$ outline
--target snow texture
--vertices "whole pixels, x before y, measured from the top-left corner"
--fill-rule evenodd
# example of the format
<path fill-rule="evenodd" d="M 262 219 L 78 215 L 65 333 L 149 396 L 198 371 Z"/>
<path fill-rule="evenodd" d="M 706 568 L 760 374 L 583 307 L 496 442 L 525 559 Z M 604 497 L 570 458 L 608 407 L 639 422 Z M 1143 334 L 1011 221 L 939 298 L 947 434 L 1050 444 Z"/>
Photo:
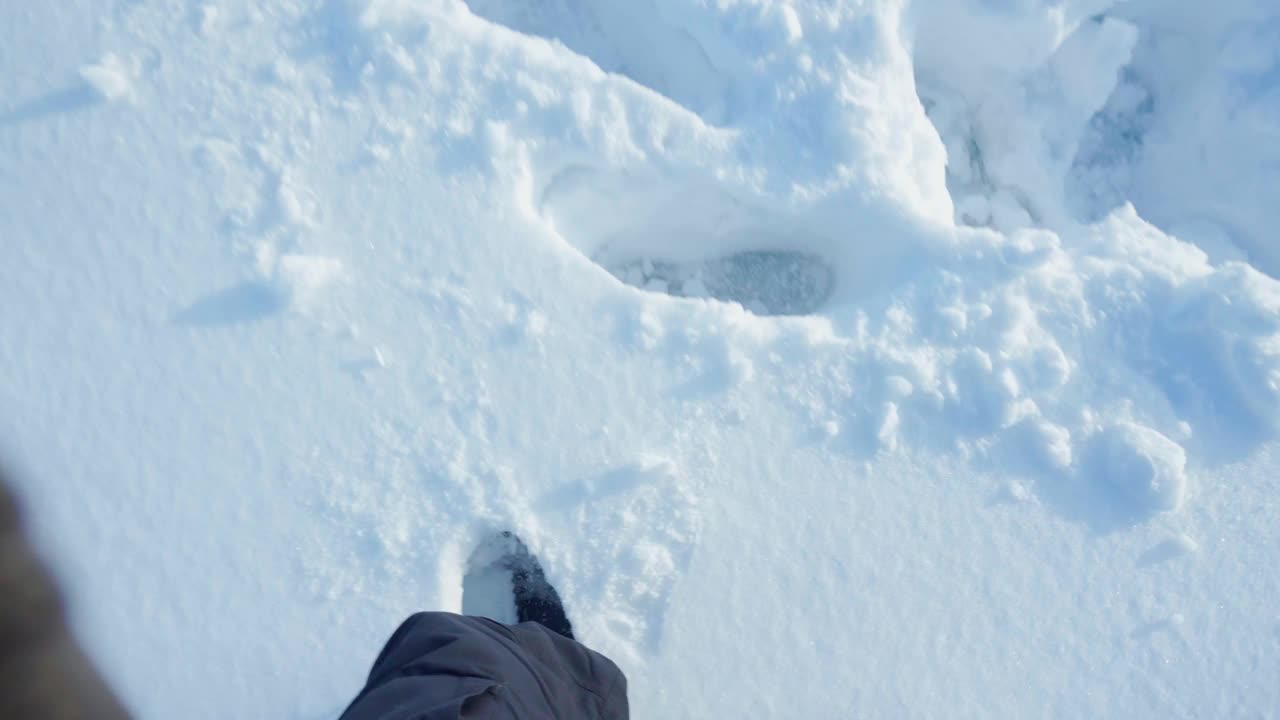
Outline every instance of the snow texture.
<path fill-rule="evenodd" d="M 0 6 L 0 440 L 87 646 L 140 718 L 333 717 L 355 693 L 384 638 L 412 610 L 472 610 L 488 579 L 472 553 L 499 529 L 517 532 L 542 561 L 581 638 L 627 671 L 635 717 L 1272 717 L 1280 704 L 1280 574 L 1280 243 L 1280 8 L 1270 1 L 719 0 L 290 0 L 273 4 L 238 0 L 72 0 Z"/>

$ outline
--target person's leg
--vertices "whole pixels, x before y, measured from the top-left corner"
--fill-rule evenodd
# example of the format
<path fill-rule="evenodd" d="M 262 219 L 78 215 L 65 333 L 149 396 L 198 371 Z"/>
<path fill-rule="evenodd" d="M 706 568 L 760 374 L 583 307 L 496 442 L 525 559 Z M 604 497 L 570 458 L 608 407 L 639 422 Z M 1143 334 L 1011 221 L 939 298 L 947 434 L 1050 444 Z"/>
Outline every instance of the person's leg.
<path fill-rule="evenodd" d="M 367 684 L 343 715 L 341 720 L 384 720 L 388 718 L 413 718 L 417 720 L 455 720 L 461 718 L 538 718 L 571 717 L 583 720 L 624 720 L 628 717 L 625 676 L 610 660 L 537 623 L 527 622 L 512 627 L 484 618 L 430 612 L 415 614 L 401 624 L 378 655 Z"/>
<path fill-rule="evenodd" d="M 376 659 L 364 688 L 342 715 L 342 720 L 376 720 L 399 717 L 401 711 L 412 708 L 405 716 L 430 720 L 452 720 L 463 717 L 463 708 L 476 703 L 471 699 L 484 695 L 495 683 L 492 678 L 483 677 L 475 659 L 483 654 L 483 642 L 477 644 L 475 634 L 461 617 L 442 613 L 416 613 L 405 620 L 390 637 Z"/>
<path fill-rule="evenodd" d="M 124 720 L 128 715 L 72 636 L 67 626 L 60 594 L 52 578 L 30 546 L 22 526 L 18 505 L 0 471 L 0 718 L 46 718 L 50 720 Z"/>

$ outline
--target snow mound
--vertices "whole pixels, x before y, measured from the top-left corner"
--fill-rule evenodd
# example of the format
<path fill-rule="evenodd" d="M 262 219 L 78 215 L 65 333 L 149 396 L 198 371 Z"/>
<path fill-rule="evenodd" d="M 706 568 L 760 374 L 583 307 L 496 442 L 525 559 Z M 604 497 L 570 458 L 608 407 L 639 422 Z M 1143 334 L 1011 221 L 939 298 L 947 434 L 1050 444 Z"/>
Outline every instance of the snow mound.
<path fill-rule="evenodd" d="M 1136 511 L 1143 513 L 1177 510 L 1182 504 L 1186 491 L 1186 454 L 1181 446 L 1152 429 L 1131 423 L 1120 423 L 1101 431 L 1096 441 L 1098 446 L 1090 468 L 1101 480 L 1113 486 L 1133 503 Z"/>

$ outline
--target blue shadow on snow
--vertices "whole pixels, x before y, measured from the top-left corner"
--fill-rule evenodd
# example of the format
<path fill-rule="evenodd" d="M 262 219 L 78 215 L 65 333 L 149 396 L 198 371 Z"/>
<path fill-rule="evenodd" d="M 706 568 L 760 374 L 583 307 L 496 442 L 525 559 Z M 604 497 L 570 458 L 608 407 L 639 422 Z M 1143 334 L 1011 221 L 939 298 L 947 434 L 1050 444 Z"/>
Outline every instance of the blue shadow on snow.
<path fill-rule="evenodd" d="M 0 115 L 0 126 L 16 125 L 57 114 L 68 113 L 85 109 L 99 102 L 99 96 L 89 87 L 81 85 L 51 92 L 22 104 Z"/>
<path fill-rule="evenodd" d="M 189 325 L 210 327 L 257 321 L 283 310 L 286 304 L 283 298 L 269 286 L 261 282 L 245 282 L 233 287 L 207 295 L 176 315 L 175 322 Z"/>

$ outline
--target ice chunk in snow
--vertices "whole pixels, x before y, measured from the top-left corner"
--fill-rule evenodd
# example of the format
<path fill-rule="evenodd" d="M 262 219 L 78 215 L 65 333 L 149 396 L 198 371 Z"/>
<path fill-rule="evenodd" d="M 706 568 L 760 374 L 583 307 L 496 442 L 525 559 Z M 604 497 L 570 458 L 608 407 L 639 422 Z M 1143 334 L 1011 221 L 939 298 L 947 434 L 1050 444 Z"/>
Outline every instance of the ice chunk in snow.
<path fill-rule="evenodd" d="M 132 71 L 123 60 L 113 53 L 107 53 L 99 62 L 82 67 L 79 72 L 81 78 L 102 100 L 113 101 L 125 98 L 131 94 L 132 84 Z"/>
<path fill-rule="evenodd" d="M 276 264 L 272 278 L 272 286 L 282 302 L 300 306 L 304 306 L 312 302 L 319 291 L 332 282 L 341 273 L 341 262 L 332 258 L 294 254 L 280 256 Z"/>

